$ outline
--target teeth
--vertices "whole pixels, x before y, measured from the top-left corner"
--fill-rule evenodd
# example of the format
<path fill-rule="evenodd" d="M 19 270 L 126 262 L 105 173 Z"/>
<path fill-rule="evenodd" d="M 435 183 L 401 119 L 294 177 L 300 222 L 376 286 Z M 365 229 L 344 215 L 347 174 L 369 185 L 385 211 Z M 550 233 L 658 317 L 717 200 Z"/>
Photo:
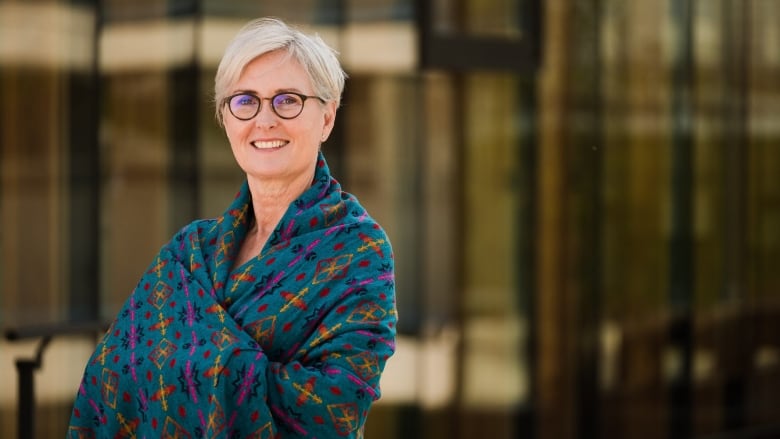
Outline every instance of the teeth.
<path fill-rule="evenodd" d="M 288 142 L 281 140 L 274 141 L 255 141 L 251 143 L 255 148 L 262 149 L 267 149 L 278 148 L 283 146 Z"/>

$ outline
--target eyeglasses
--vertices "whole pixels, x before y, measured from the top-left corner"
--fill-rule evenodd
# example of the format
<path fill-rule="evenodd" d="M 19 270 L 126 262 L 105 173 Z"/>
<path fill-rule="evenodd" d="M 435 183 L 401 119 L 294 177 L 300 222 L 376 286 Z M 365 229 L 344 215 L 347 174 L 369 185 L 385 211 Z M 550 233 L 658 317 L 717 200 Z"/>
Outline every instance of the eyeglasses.
<path fill-rule="evenodd" d="M 261 98 L 251 93 L 243 92 L 232 95 L 226 98 L 225 102 L 228 106 L 230 113 L 239 120 L 246 121 L 252 119 L 259 113 L 263 100 L 269 100 L 271 103 L 271 107 L 275 114 L 283 119 L 293 119 L 300 115 L 303 109 L 305 101 L 310 98 L 315 98 L 325 103 L 323 99 L 317 96 L 309 96 L 293 92 L 287 92 L 279 93 L 270 98 Z"/>

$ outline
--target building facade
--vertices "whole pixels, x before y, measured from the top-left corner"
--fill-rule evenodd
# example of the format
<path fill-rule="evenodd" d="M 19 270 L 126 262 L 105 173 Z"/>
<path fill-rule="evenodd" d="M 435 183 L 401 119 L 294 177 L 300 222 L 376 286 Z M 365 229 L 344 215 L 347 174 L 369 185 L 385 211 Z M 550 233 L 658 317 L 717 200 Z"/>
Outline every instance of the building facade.
<path fill-rule="evenodd" d="M 242 175 L 213 116 L 213 76 L 226 42 L 250 18 L 271 15 L 319 34 L 338 50 L 349 78 L 333 137 L 322 147 L 336 176 L 386 228 L 396 252 L 399 325 L 398 349 L 383 377 L 383 396 L 369 418 L 366 437 L 377 438 L 708 438 L 780 438 L 780 173 L 780 5 L 778 0 L 339 0 L 35 0 L 0 0 L 0 326 L 6 331 L 0 351 L 0 437 L 12 437 L 22 431 L 16 360 L 33 357 L 42 346 L 41 365 L 35 372 L 35 438 L 64 436 L 72 398 L 102 322 L 111 319 L 161 245 L 190 220 L 219 215 L 240 185 Z"/>

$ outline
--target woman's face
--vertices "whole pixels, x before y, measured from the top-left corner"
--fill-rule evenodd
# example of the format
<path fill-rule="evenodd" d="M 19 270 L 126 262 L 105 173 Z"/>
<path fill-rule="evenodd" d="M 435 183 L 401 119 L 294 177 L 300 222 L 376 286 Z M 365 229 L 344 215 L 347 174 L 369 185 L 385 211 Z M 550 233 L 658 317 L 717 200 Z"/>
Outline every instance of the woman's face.
<path fill-rule="evenodd" d="M 283 119 L 272 110 L 270 98 L 281 92 L 294 92 L 309 96 L 315 95 L 313 87 L 303 67 L 285 51 L 274 51 L 260 56 L 249 63 L 228 94 L 232 95 L 241 92 L 248 92 L 262 98 L 260 110 L 254 118 L 245 121 L 234 118 L 225 105 L 223 117 L 225 129 L 235 158 L 250 180 L 284 183 L 293 181 L 305 175 L 312 176 L 320 144 L 327 138 L 333 127 L 336 109 L 335 102 L 324 103 L 314 98 L 309 98 L 304 103 L 302 112 L 293 119 Z"/>

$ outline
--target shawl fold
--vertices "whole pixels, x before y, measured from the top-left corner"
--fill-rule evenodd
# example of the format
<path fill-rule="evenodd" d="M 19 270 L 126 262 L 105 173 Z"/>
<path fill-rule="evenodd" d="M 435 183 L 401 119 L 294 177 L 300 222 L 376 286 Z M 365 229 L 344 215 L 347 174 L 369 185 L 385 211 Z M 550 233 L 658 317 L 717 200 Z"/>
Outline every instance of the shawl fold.
<path fill-rule="evenodd" d="M 194 221 L 182 229 L 160 250 L 89 359 L 73 405 L 68 438 L 196 438 L 295 438 L 360 437 L 371 404 L 380 397 L 379 380 L 386 361 L 394 352 L 396 316 L 393 253 L 385 233 L 353 196 L 341 190 L 320 153 L 312 186 L 293 202 L 258 256 L 238 267 L 232 265 L 252 220 L 251 198 L 246 181 L 225 213 L 216 219 Z"/>

